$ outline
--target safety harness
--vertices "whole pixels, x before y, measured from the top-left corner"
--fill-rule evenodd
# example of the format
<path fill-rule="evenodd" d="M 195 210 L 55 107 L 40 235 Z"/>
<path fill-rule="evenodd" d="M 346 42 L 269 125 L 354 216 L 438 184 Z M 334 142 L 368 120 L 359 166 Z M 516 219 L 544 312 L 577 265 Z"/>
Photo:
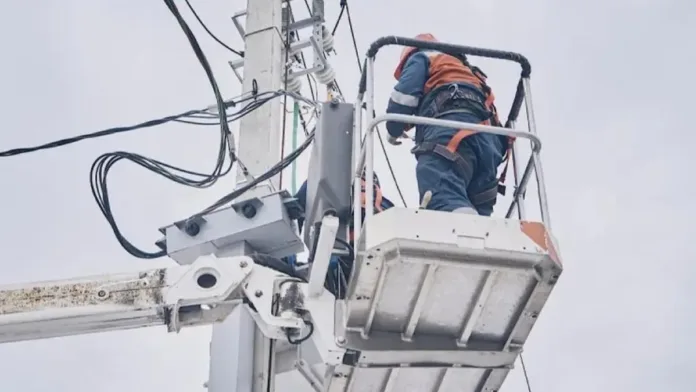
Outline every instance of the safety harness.
<path fill-rule="evenodd" d="M 485 100 L 483 102 L 472 93 L 464 92 L 456 85 L 452 85 L 432 91 L 431 94 L 435 94 L 434 103 L 437 110 L 436 116 L 441 116 L 448 113 L 466 111 L 472 112 L 466 109 L 457 107 L 460 101 L 474 101 L 483 105 L 485 120 L 479 124 L 501 127 L 494 101 L 495 97 L 491 89 L 486 82 L 487 77 L 478 67 L 470 65 L 464 54 L 455 57 L 479 79 Z M 426 153 L 435 154 L 451 162 L 459 175 L 469 180 L 473 177 L 473 165 L 457 152 L 462 139 L 476 132 L 471 130 L 460 129 L 451 139 L 446 146 L 433 142 L 422 142 L 411 150 L 416 156 Z M 476 206 L 496 199 L 498 193 L 505 195 L 505 181 L 514 138 L 508 138 L 507 148 L 503 158 L 505 166 L 495 184 L 480 192 L 468 195 L 471 202 Z M 447 101 L 453 103 L 450 108 L 444 109 Z"/>

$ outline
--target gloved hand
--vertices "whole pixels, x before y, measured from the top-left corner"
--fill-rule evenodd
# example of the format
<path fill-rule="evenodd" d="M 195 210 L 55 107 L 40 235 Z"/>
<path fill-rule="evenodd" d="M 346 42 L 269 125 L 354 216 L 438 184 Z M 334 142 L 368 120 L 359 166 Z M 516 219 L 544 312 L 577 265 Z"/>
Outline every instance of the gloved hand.
<path fill-rule="evenodd" d="M 398 146 L 402 144 L 402 141 L 398 139 L 408 139 L 409 137 L 404 131 L 398 138 L 390 135 L 388 137 L 388 142 L 393 145 Z"/>
<path fill-rule="evenodd" d="M 400 138 L 396 138 L 390 135 L 388 137 L 388 142 L 393 145 L 396 146 L 398 146 L 402 144 L 402 142 L 398 139 Z"/>

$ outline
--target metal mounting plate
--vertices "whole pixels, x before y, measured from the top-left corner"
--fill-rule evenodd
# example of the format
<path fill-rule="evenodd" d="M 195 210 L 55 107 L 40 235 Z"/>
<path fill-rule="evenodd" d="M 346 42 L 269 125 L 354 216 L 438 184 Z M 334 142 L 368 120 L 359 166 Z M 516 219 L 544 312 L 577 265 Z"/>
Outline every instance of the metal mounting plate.
<path fill-rule="evenodd" d="M 165 235 L 167 254 L 179 264 L 190 264 L 200 256 L 212 254 L 226 257 L 226 250 L 236 244 L 244 242 L 257 252 L 279 258 L 302 252 L 305 246 L 295 231 L 295 225 L 288 212 L 288 208 L 297 202 L 285 191 L 268 194 L 260 194 L 235 201 L 233 205 L 205 215 L 204 221 L 193 236 L 181 228 L 182 224 L 173 224 L 159 230 Z M 248 210 L 245 216 L 245 206 Z"/>

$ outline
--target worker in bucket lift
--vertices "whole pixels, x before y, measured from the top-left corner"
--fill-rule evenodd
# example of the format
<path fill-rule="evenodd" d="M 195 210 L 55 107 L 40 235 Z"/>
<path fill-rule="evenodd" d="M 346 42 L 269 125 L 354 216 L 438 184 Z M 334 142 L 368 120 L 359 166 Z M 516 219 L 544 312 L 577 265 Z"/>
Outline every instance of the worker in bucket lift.
<path fill-rule="evenodd" d="M 430 198 L 428 202 L 422 201 L 426 209 L 491 216 L 499 192 L 504 195 L 503 183 L 507 164 L 499 181 L 496 168 L 508 157 L 510 143 L 507 137 L 486 133 L 477 133 L 469 130 L 419 124 L 416 128 L 415 146 L 411 151 L 417 158 L 416 174 L 421 200 Z M 405 47 L 394 73 L 397 83 L 388 102 L 387 113 L 411 115 L 471 123 L 500 126 L 495 106 L 493 93 L 486 83 L 486 75 L 474 66 L 470 65 L 465 55 L 454 56 L 433 50 L 421 50 L 411 47 Z M 391 121 L 386 124 L 390 144 L 399 145 L 412 125 Z M 415 37 L 419 40 L 437 42 L 432 34 L 421 34 Z"/>
<path fill-rule="evenodd" d="M 345 290 L 345 286 L 352 270 L 353 254 L 347 257 L 334 255 L 331 258 L 325 286 L 331 292 L 336 296 L 342 298 L 342 294 Z M 374 193 L 374 207 L 373 211 L 375 214 L 395 206 L 392 202 L 382 195 L 381 188 L 377 174 L 373 173 L 374 184 L 373 189 Z M 304 210 L 306 203 L 307 181 L 305 181 L 296 194 L 295 197 Z M 365 192 L 365 172 L 364 170 L 361 178 L 362 186 L 362 220 L 364 220 L 365 214 L 365 203 L 366 199 Z M 354 236 L 352 218 L 349 228 L 349 244 L 352 249 Z M 286 258 L 287 262 L 292 265 L 296 264 L 298 258 L 294 255 Z M 298 228 L 301 234 L 304 222 L 304 219 L 298 219 Z"/>

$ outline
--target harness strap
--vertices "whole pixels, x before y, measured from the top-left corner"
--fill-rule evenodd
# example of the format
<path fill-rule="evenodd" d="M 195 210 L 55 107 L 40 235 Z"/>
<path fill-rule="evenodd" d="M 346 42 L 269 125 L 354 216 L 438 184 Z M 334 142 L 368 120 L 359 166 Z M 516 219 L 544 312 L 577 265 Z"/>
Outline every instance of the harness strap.
<path fill-rule="evenodd" d="M 482 191 L 475 194 L 468 194 L 469 199 L 474 206 L 481 205 L 496 199 L 499 192 L 499 185 L 497 180 L 492 186 Z"/>
<path fill-rule="evenodd" d="M 465 137 L 469 136 L 475 132 L 468 130 L 459 130 L 452 138 L 447 144 L 446 148 L 450 153 L 455 154 L 461 142 Z"/>
<path fill-rule="evenodd" d="M 424 142 L 414 147 L 411 151 L 417 158 L 420 154 L 429 153 L 433 153 L 447 160 L 453 164 L 458 174 L 469 181 L 473 175 L 473 168 L 460 154 L 456 153 L 456 148 L 459 143 L 455 144 L 455 152 L 451 151 L 448 145 L 453 143 L 451 142 L 446 146 L 432 142 Z M 460 136 L 460 142 L 465 136 Z"/>
<path fill-rule="evenodd" d="M 473 175 L 473 167 L 461 155 L 456 152 L 463 139 L 475 133 L 474 131 L 461 129 L 450 140 L 446 146 L 432 142 L 424 142 L 414 147 L 411 151 L 417 158 L 419 154 L 428 153 L 433 153 L 451 162 L 459 175 L 469 181 Z M 509 161 L 512 143 L 509 143 L 504 159 L 505 161 L 505 166 L 500 176 L 496 182 L 488 188 L 475 194 L 468 195 L 470 201 L 475 205 L 480 205 L 495 199 L 498 193 L 505 195 L 506 189 L 505 182 Z"/>
<path fill-rule="evenodd" d="M 508 169 L 512 152 L 513 142 L 514 144 L 514 138 L 508 138 L 508 145 L 504 157 L 503 156 L 504 162 L 504 166 L 498 181 L 497 189 L 500 194 L 504 196 L 506 193 L 506 187 L 505 182 Z"/>

